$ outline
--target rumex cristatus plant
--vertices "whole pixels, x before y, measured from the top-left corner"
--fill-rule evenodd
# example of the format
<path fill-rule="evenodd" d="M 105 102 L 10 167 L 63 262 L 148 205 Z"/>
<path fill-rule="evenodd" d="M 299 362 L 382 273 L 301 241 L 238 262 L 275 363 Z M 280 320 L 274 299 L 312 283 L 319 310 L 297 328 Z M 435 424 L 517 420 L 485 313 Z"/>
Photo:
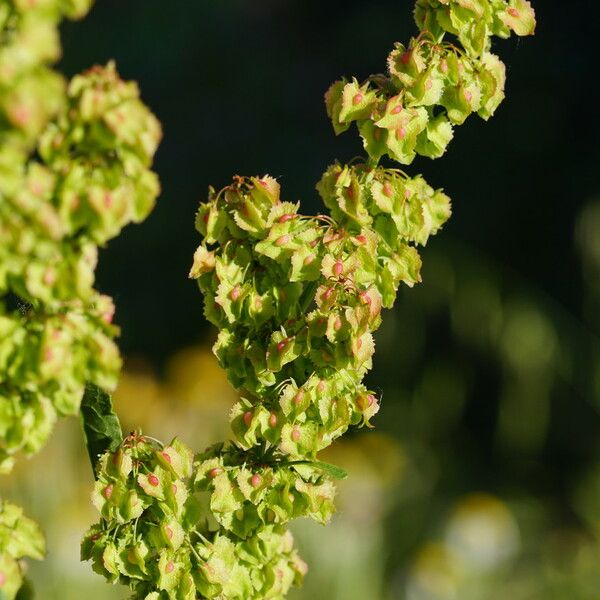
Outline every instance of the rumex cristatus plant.
<path fill-rule="evenodd" d="M 46 64 L 54 59 L 32 22 L 54 40 L 60 14 L 84 13 L 88 6 L 50 0 L 20 2 L 4 0 L 0 5 L 3 28 L 2 50 L 22 58 L 23 73 L 11 70 L 16 63 L 0 55 L 0 200 L 0 299 L 0 394 L 1 457 L 6 471 L 18 450 L 31 454 L 45 442 L 56 415 L 80 412 L 96 478 L 92 500 L 102 516 L 83 538 L 82 553 L 107 580 L 128 585 L 136 598 L 151 600 L 209 598 L 284 598 L 292 584 L 299 584 L 307 568 L 295 551 L 287 522 L 304 515 L 326 524 L 334 511 L 335 479 L 346 475 L 339 468 L 319 461 L 317 455 L 350 427 L 368 426 L 380 407 L 375 393 L 362 384 L 374 351 L 373 333 L 380 325 L 382 307 L 392 307 L 401 282 L 411 286 L 421 281 L 418 248 L 441 228 L 450 215 L 450 199 L 422 179 L 379 164 L 384 156 L 407 165 L 418 155 L 441 157 L 457 126 L 473 112 L 489 119 L 503 98 L 505 67 L 490 51 L 492 35 L 532 34 L 536 23 L 529 2 L 517 0 L 418 0 L 415 15 L 420 34 L 405 46 L 398 43 L 388 59 L 388 74 L 336 82 L 326 94 L 326 107 L 338 134 L 356 123 L 367 154 L 366 160 L 330 166 L 316 187 L 330 214 L 303 217 L 297 204 L 281 200 L 279 183 L 271 177 L 238 178 L 199 207 L 196 226 L 205 239 L 195 255 L 191 274 L 205 295 L 205 316 L 220 329 L 214 352 L 241 396 L 231 414 L 233 441 L 213 446 L 196 455 L 176 438 L 168 446 L 136 431 L 123 438 L 106 392 L 112 390 L 120 363 L 112 325 L 113 303 L 93 290 L 96 247 L 116 235 L 127 222 L 144 219 L 158 193 L 158 181 L 148 169 L 160 134 L 159 125 L 139 100 L 136 85 L 120 82 L 111 64 L 74 78 L 67 90 Z M 19 558 L 43 554 L 41 537 L 15 507 L 3 502 L 0 512 L 0 590 L 9 599 L 16 596 L 22 577 Z M 14 532 L 30 529 L 29 545 L 15 543 Z"/>
<path fill-rule="evenodd" d="M 536 22 L 530 3 L 520 0 L 418 0 L 414 16 L 421 33 L 406 45 L 397 44 L 388 59 L 388 75 L 335 83 L 326 94 L 327 109 L 337 134 L 356 123 L 368 157 L 363 161 L 329 167 L 316 187 L 330 213 L 307 217 L 298 212 L 300 205 L 282 200 L 279 183 L 272 177 L 238 177 L 220 192 L 210 189 L 208 201 L 200 204 L 196 224 L 204 239 L 195 254 L 190 276 L 197 280 L 205 298 L 205 315 L 220 331 L 213 351 L 241 398 L 231 411 L 232 441 L 215 445 L 196 455 L 176 439 L 166 446 L 137 432 L 128 436 L 116 451 L 105 453 L 99 462 L 93 499 L 102 517 L 83 539 L 82 556 L 110 581 L 128 584 L 137 598 L 149 600 L 209 598 L 230 599 L 284 598 L 292 584 L 300 582 L 306 568 L 293 550 L 287 522 L 305 515 L 325 524 L 334 512 L 335 479 L 345 475 L 340 469 L 318 460 L 318 453 L 351 427 L 369 426 L 381 402 L 362 382 L 371 365 L 374 348 L 373 333 L 381 324 L 381 310 L 392 306 L 401 282 L 411 286 L 419 282 L 421 263 L 417 247 L 438 231 L 450 216 L 450 198 L 418 177 L 379 164 L 384 156 L 409 165 L 417 154 L 437 158 L 444 153 L 455 128 L 473 112 L 485 119 L 491 117 L 504 97 L 505 68 L 499 58 L 490 52 L 492 36 L 532 35 Z"/>
<path fill-rule="evenodd" d="M 0 0 L 0 473 L 9 473 L 19 452 L 30 457 L 46 443 L 57 417 L 78 414 L 86 386 L 93 385 L 106 390 L 114 389 L 121 363 L 119 351 L 113 340 L 118 330 L 112 323 L 114 308 L 112 300 L 93 289 L 98 249 L 130 222 L 143 220 L 152 208 L 159 189 L 157 176 L 148 169 L 160 137 L 160 124 L 140 101 L 136 84 L 121 81 L 112 63 L 74 77 L 68 84 L 49 66 L 60 57 L 58 26 L 63 17 L 78 18 L 87 13 L 91 0 Z M 18 507 L 0 499 L 0 598 L 14 598 L 22 584 L 21 557 L 42 558 L 44 542 L 40 532 Z"/>

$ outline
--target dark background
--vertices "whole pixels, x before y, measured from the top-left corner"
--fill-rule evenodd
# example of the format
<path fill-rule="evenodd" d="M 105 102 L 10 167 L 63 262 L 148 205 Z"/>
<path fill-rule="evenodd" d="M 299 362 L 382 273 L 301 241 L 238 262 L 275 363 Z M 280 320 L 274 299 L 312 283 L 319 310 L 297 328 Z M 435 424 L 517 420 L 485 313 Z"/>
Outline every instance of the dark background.
<path fill-rule="evenodd" d="M 581 209 L 600 192 L 597 107 L 599 70 L 597 14 L 591 2 L 537 0 L 538 28 L 536 37 L 496 42 L 496 49 L 508 66 L 507 99 L 490 123 L 473 116 L 459 129 L 446 155 L 439 161 L 418 160 L 406 170 L 413 174 L 422 172 L 432 185 L 445 188 L 453 199 L 455 215 L 424 252 L 425 282 L 417 291 L 402 290 L 394 328 L 381 338 L 372 382 L 388 393 L 379 426 L 404 438 L 419 438 L 421 430 L 405 417 L 405 394 L 419 386 L 429 365 L 444 364 L 464 380 L 467 391 L 457 419 L 421 434 L 438 456 L 435 502 L 478 488 L 500 493 L 516 489 L 552 499 L 557 521 L 577 521 L 568 499 L 573 476 L 598 458 L 598 391 L 593 384 L 598 335 L 597 306 L 589 308 L 589 292 L 573 232 Z M 64 25 L 64 70 L 68 75 L 115 58 L 122 77 L 139 81 L 143 98 L 163 123 L 164 137 L 155 164 L 164 188 L 156 209 L 145 224 L 130 228 L 101 254 L 98 288 L 115 296 L 123 354 L 143 357 L 159 369 L 174 351 L 214 335 L 203 319 L 200 292 L 186 277 L 200 236 L 194 231 L 194 214 L 209 185 L 222 188 L 234 174 L 270 174 L 280 179 L 285 199 L 302 201 L 306 213 L 320 209 L 314 185 L 329 163 L 361 154 L 360 140 L 354 130 L 336 139 L 326 116 L 322 97 L 331 82 L 343 75 L 362 78 L 385 69 L 385 59 L 395 41 L 406 41 L 416 30 L 411 18 L 412 2 L 384 1 L 230 0 L 226 1 L 100 0 L 84 22 Z M 543 440 L 534 449 L 497 448 L 497 420 L 507 370 L 495 353 L 464 341 L 453 326 L 452 306 L 436 308 L 436 272 L 428 272 L 428 262 L 440 264 L 436 257 L 449 257 L 458 278 L 491 280 L 500 295 L 514 293 L 527 297 L 546 316 L 556 333 L 560 358 L 570 364 L 548 391 L 551 412 Z M 426 521 L 427 504 L 420 522 L 412 512 L 397 513 L 392 529 L 411 526 L 401 514 L 410 514 L 415 525 Z M 430 398 L 431 414 L 445 415 Z M 522 417 L 536 419 L 535 410 Z"/>

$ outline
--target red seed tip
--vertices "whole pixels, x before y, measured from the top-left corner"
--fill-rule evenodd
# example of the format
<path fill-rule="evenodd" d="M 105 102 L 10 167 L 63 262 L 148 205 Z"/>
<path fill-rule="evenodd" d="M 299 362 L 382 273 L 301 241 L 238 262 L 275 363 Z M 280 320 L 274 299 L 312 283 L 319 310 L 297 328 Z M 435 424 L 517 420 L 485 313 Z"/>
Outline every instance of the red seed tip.
<path fill-rule="evenodd" d="M 353 100 L 352 101 L 355 106 L 361 103 L 362 102 L 364 97 L 362 93 L 357 93 L 353 98 Z"/>
<path fill-rule="evenodd" d="M 174 569 L 174 563 L 171 561 L 169 561 L 166 566 L 166 571 L 167 573 L 171 573 Z"/>
<path fill-rule="evenodd" d="M 172 486 L 172 490 L 173 494 L 176 494 L 177 492 L 177 487 L 174 483 Z"/>
<path fill-rule="evenodd" d="M 157 476 L 153 474 L 151 474 L 148 476 L 148 480 L 151 485 L 156 487 L 157 486 L 158 486 L 160 482 Z"/>
<path fill-rule="evenodd" d="M 275 241 L 276 245 L 280 247 L 286 245 L 290 242 L 291 237 L 289 234 L 285 234 L 280 237 Z"/>
<path fill-rule="evenodd" d="M 241 290 L 239 286 L 236 286 L 231 290 L 230 295 L 231 300 L 235 302 L 239 297 L 241 294 Z"/>
<path fill-rule="evenodd" d="M 398 105 L 391 110 L 391 114 L 396 115 L 401 113 L 403 109 L 404 108 L 400 105 Z"/>
<path fill-rule="evenodd" d="M 355 239 L 361 244 L 365 244 L 367 243 L 367 239 L 365 235 L 361 234 L 360 234 L 355 237 Z"/>
<path fill-rule="evenodd" d="M 258 474 L 254 474 L 251 478 L 251 483 L 252 487 L 256 488 L 257 487 L 262 483 L 262 477 Z"/>
<path fill-rule="evenodd" d="M 280 341 L 277 345 L 277 350 L 280 354 L 286 348 L 288 341 L 287 339 Z"/>
<path fill-rule="evenodd" d="M 411 58 L 411 51 L 407 50 L 402 54 L 401 59 L 402 63 L 406 66 L 409 62 Z"/>
<path fill-rule="evenodd" d="M 165 532 L 168 539 L 172 539 L 173 535 L 173 529 L 167 526 L 168 527 L 165 527 Z"/>
<path fill-rule="evenodd" d="M 520 17 L 519 16 L 519 12 L 516 8 L 510 7 L 508 7 L 507 10 L 508 14 L 513 17 L 516 18 Z"/>
<path fill-rule="evenodd" d="M 253 418 L 253 413 L 250 411 L 248 411 L 244 413 L 243 418 L 245 424 L 249 427 L 251 423 Z"/>
<path fill-rule="evenodd" d="M 336 277 L 339 277 L 343 272 L 343 264 L 341 261 L 337 261 L 334 265 L 333 268 L 333 272 Z"/>
<path fill-rule="evenodd" d="M 283 214 L 278 220 L 279 223 L 284 223 L 289 221 L 293 219 L 295 215 L 291 214 Z"/>
<path fill-rule="evenodd" d="M 339 316 L 335 318 L 334 327 L 337 332 L 338 331 L 342 328 L 342 322 Z"/>
<path fill-rule="evenodd" d="M 399 127 L 396 131 L 396 138 L 399 140 L 403 140 L 406 136 L 407 133 L 405 128 L 403 127 Z"/>
<path fill-rule="evenodd" d="M 112 204 L 113 200 L 112 196 L 110 192 L 105 192 L 104 197 L 104 204 L 106 208 L 110 208 Z"/>
<path fill-rule="evenodd" d="M 372 301 L 372 300 L 367 291 L 362 291 L 359 295 L 362 302 L 368 305 L 371 305 Z"/>
<path fill-rule="evenodd" d="M 300 430 L 296 427 L 293 430 L 291 435 L 293 440 L 296 442 L 300 440 L 301 434 Z"/>
<path fill-rule="evenodd" d="M 386 182 L 383 187 L 383 191 L 384 195 L 388 197 L 392 197 L 394 194 L 394 190 L 392 185 L 388 182 Z"/>
<path fill-rule="evenodd" d="M 170 464 L 172 463 L 172 460 L 170 456 L 167 452 L 162 452 L 161 455 L 165 460 L 167 462 Z"/>
<path fill-rule="evenodd" d="M 107 500 L 111 498 L 113 491 L 114 487 L 113 484 L 108 484 L 104 489 L 102 493 L 103 495 Z"/>
<path fill-rule="evenodd" d="M 214 468 L 209 471 L 209 476 L 210 478 L 214 478 L 221 474 L 222 473 L 222 469 L 218 467 Z"/>
<path fill-rule="evenodd" d="M 473 95 L 471 91 L 467 90 L 465 92 L 465 97 L 467 101 L 468 102 L 470 103 L 472 101 Z"/>
<path fill-rule="evenodd" d="M 300 404 L 303 399 L 304 395 L 304 392 L 301 388 L 295 395 L 293 400 L 296 405 Z"/>
<path fill-rule="evenodd" d="M 331 297 L 332 296 L 334 291 L 333 288 L 328 288 L 323 292 L 322 296 L 325 301 L 328 301 Z"/>
<path fill-rule="evenodd" d="M 271 413 L 270 417 L 269 418 L 269 425 L 272 427 L 276 427 L 278 421 L 277 416 L 275 413 Z"/>

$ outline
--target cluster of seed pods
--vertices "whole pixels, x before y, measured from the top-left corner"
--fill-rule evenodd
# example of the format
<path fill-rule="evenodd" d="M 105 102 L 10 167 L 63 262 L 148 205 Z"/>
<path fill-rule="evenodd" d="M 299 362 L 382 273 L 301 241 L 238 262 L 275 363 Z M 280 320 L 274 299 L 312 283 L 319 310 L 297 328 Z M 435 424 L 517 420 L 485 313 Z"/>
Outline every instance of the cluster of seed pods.
<path fill-rule="evenodd" d="M 197 280 L 204 297 L 204 315 L 220 330 L 213 350 L 241 399 L 231 410 L 232 441 L 215 445 L 193 457 L 185 450 L 185 476 L 170 453 L 175 444 L 163 450 L 135 437 L 145 450 L 117 475 L 123 452 L 130 452 L 131 441 L 103 457 L 94 498 L 103 518 L 86 536 L 83 553 L 107 579 L 128 584 L 139 600 L 285 598 L 288 588 L 301 580 L 305 567 L 293 550 L 286 523 L 303 515 L 325 524 L 334 512 L 336 466 L 320 462 L 318 453 L 352 427 L 369 426 L 382 400 L 362 382 L 372 365 L 374 334 L 381 322 L 381 309 L 392 307 L 401 283 L 412 286 L 420 281 L 421 260 L 417 249 L 442 227 L 451 214 L 449 198 L 424 180 L 378 164 L 383 154 L 409 164 L 417 153 L 439 157 L 452 137 L 452 126 L 463 122 L 472 111 L 488 119 L 503 99 L 504 67 L 490 51 L 490 36 L 533 33 L 530 4 L 521 0 L 418 0 L 415 16 L 422 33 L 406 47 L 398 44 L 389 59 L 389 76 L 374 76 L 361 86 L 355 80 L 336 83 L 325 98 L 336 132 L 357 121 L 369 157 L 360 163 L 331 165 L 316 187 L 329 213 L 309 217 L 299 213 L 299 204 L 282 200 L 279 183 L 272 177 L 237 177 L 221 191 L 210 190 L 208 200 L 200 205 L 196 225 L 204 240 L 195 253 L 190 277 Z M 183 485 L 187 493 L 178 506 L 176 495 Z M 276 551 L 247 552 L 266 544 Z"/>
<path fill-rule="evenodd" d="M 109 390 L 115 386 L 120 364 L 119 353 L 113 339 L 118 330 L 111 324 L 114 311 L 113 301 L 94 290 L 94 273 L 99 245 L 118 234 L 124 225 L 144 219 L 151 209 L 159 190 L 157 178 L 148 168 L 160 137 L 160 125 L 140 100 L 136 84 L 120 81 L 113 64 L 74 77 L 65 92 L 63 109 L 43 128 L 38 145 L 38 160 L 3 143 L 0 150 L 4 169 L 10 174 L 0 182 L 0 400 L 0 469 L 9 470 L 16 452 L 34 453 L 45 443 L 57 415 L 76 414 L 87 382 Z"/>
<path fill-rule="evenodd" d="M 388 74 L 372 76 L 363 83 L 343 79 L 333 84 L 326 94 L 326 105 L 336 133 L 341 133 L 356 123 L 367 153 L 375 162 L 385 155 L 402 164 L 410 164 L 417 155 L 435 158 L 442 156 L 453 137 L 453 127 L 462 124 L 473 112 L 487 120 L 492 116 L 504 98 L 505 66 L 497 56 L 490 52 L 492 36 L 509 37 L 511 31 L 521 36 L 534 34 L 535 18 L 530 3 L 521 0 L 419 0 L 414 14 L 421 33 L 406 45 L 398 43 L 388 57 Z"/>
<path fill-rule="evenodd" d="M 113 339 L 119 330 L 111 324 L 114 311 L 112 300 L 93 289 L 98 247 L 117 234 L 126 224 L 146 218 L 160 189 L 156 175 L 149 168 L 161 134 L 158 122 L 140 100 L 137 85 L 121 81 L 113 64 L 95 68 L 66 82 L 51 66 L 60 56 L 59 27 L 62 17 L 77 18 L 86 14 L 92 0 L 0 0 L 0 473 L 9 473 L 19 452 L 30 456 L 44 445 L 58 416 L 77 414 L 86 384 L 91 383 L 108 390 L 115 386 L 121 360 Z M 12 505 L 0 499 L 0 597 L 13 600 L 22 584 L 22 557 L 42 558 L 41 533 Z"/>

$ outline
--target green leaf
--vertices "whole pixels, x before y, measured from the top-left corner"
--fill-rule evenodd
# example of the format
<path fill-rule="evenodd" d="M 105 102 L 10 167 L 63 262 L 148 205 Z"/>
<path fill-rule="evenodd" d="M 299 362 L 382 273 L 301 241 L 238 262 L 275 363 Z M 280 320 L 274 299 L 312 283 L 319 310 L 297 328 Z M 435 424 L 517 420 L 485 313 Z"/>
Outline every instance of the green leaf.
<path fill-rule="evenodd" d="M 122 429 L 118 418 L 114 411 L 110 395 L 98 387 L 92 384 L 88 384 L 81 405 L 81 420 L 84 438 L 92 466 L 95 473 L 99 456 L 108 451 L 115 452 L 123 440 Z"/>
<path fill-rule="evenodd" d="M 306 464 L 312 467 L 322 471 L 331 477 L 337 480 L 343 480 L 348 477 L 348 473 L 342 468 L 338 466 L 328 463 L 321 461 L 302 461 L 297 464 Z"/>

